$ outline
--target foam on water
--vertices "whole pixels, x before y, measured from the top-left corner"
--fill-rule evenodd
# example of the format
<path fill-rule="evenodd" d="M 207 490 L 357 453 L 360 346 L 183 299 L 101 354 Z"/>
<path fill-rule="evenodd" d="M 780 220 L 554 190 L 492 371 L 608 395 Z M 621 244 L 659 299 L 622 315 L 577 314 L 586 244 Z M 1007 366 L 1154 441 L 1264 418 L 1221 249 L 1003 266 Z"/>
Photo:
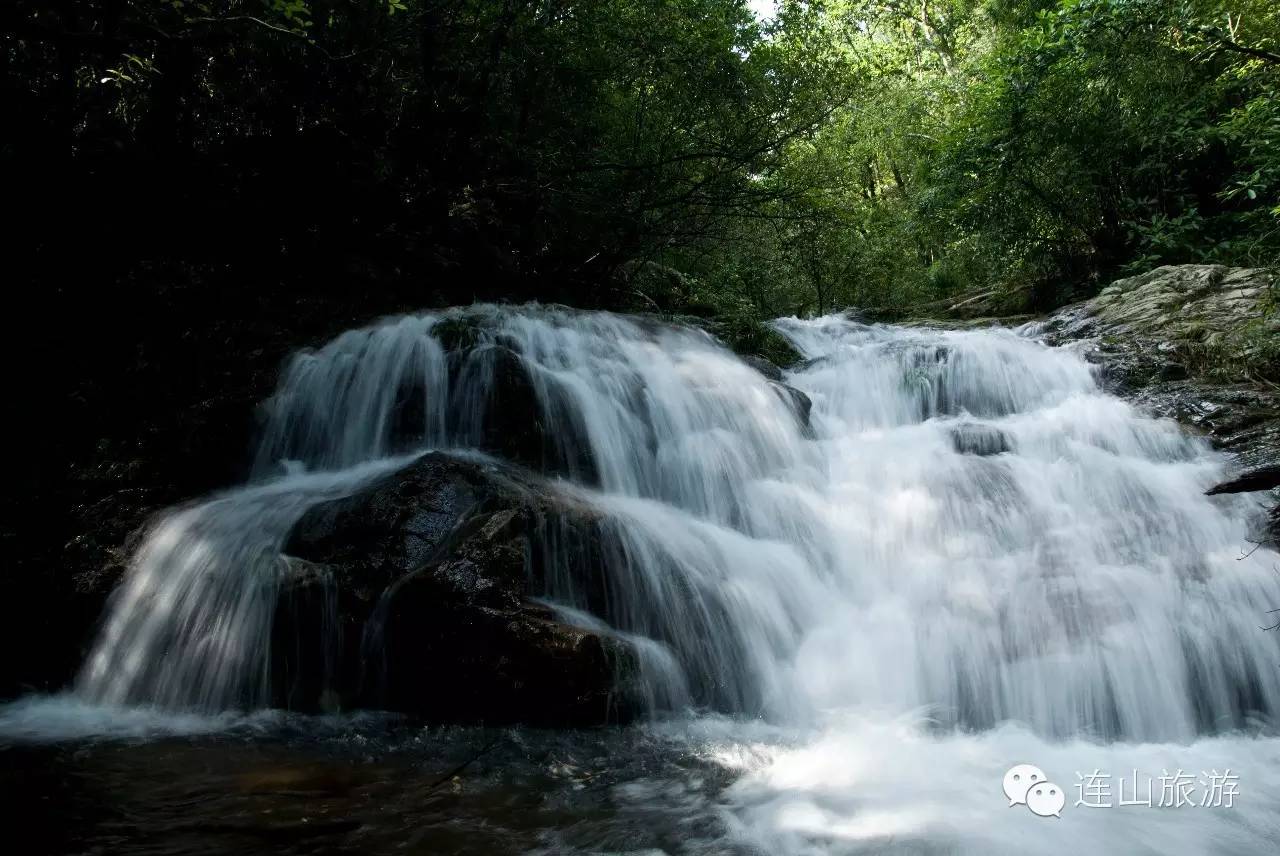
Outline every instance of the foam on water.
<path fill-rule="evenodd" d="M 743 774 L 723 797 L 730 841 L 778 856 L 821 854 L 1152 854 L 1186 854 L 1226 856 L 1270 852 L 1280 838 L 1280 739 L 1231 736 L 1207 737 L 1188 743 L 1103 743 L 1081 740 L 1047 741 L 1022 726 L 1009 723 L 988 731 L 939 735 L 912 718 L 847 712 L 790 745 L 771 739 L 744 744 L 729 734 L 709 741 L 706 750 Z M 1061 817 L 1038 818 L 1023 805 L 1010 806 L 1000 786 L 1006 769 L 1018 763 L 1035 763 L 1067 794 Z M 1181 771 L 1192 777 L 1191 803 L 1174 807 L 1177 798 L 1164 792 L 1161 776 L 1174 777 Z M 1213 774 L 1237 776 L 1238 794 L 1230 800 L 1209 797 Z M 1105 777 L 1106 796 L 1086 795 L 1084 788 L 1095 771 Z M 1126 801 L 1151 799 L 1152 805 L 1120 805 L 1122 781 Z M 1077 805 L 1077 800 L 1108 807 Z"/>

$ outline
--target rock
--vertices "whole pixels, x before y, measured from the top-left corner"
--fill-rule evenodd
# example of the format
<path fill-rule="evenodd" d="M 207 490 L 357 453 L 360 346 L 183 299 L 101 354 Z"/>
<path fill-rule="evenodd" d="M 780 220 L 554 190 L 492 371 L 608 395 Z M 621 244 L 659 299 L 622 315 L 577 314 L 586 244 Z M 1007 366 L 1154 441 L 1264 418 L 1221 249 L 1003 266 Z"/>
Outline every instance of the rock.
<path fill-rule="evenodd" d="M 1109 368 L 1108 378 L 1120 387 L 1138 389 L 1154 381 L 1171 381 L 1190 378 L 1228 384 L 1249 379 L 1252 371 L 1280 372 L 1280 365 L 1272 365 L 1266 357 L 1280 347 L 1280 315 L 1264 312 L 1265 301 L 1274 287 L 1271 273 L 1257 269 L 1236 269 L 1213 265 L 1164 266 L 1143 275 L 1115 281 L 1093 299 L 1058 312 L 1045 326 L 1048 340 L 1097 339 L 1096 350 Z"/>
<path fill-rule="evenodd" d="M 769 360 L 763 357 L 755 355 L 747 355 L 742 357 L 743 362 L 755 369 L 768 380 L 781 383 L 783 380 L 783 372 L 781 368 Z"/>
<path fill-rule="evenodd" d="M 629 718 L 635 711 L 626 705 L 624 692 L 614 690 L 618 674 L 624 674 L 631 652 L 616 639 L 558 622 L 549 609 L 529 604 L 510 609 L 474 607 L 459 615 L 459 608 L 450 601 L 451 587 L 435 573 L 425 572 L 411 576 L 393 591 L 381 616 L 381 644 L 387 653 L 383 693 L 384 706 L 441 720 L 499 724 L 516 722 L 553 727 L 596 725 Z"/>
<path fill-rule="evenodd" d="M 992 426 L 973 423 L 964 423 L 953 427 L 950 431 L 953 447 L 957 453 L 984 456 L 994 455 L 1009 451 L 1012 447 L 1008 436 L 1002 431 Z"/>
<path fill-rule="evenodd" d="M 811 419 L 812 401 L 807 394 L 796 388 L 780 382 L 770 382 L 770 386 L 774 391 L 791 410 L 805 436 L 813 437 Z"/>
<path fill-rule="evenodd" d="M 454 391 L 449 407 L 449 418 L 454 421 L 453 434 L 462 444 L 483 450 L 542 472 L 569 476 L 582 483 L 598 483 L 598 472 L 586 442 L 582 441 L 583 427 L 574 422 L 571 408 L 544 407 L 524 361 L 511 346 L 489 343 L 451 355 L 451 387 Z"/>
<path fill-rule="evenodd" d="M 1243 473 L 1235 478 L 1222 482 L 1206 491 L 1206 495 L 1213 495 L 1270 491 L 1271 506 L 1254 521 L 1256 535 L 1250 536 L 1262 544 L 1266 544 L 1274 548 L 1280 548 L 1280 464 L 1270 464 Z"/>
<path fill-rule="evenodd" d="M 554 425 L 545 410 L 525 362 L 511 342 L 481 339 L 482 331 L 473 319 L 465 318 L 444 319 L 432 331 L 447 350 L 450 398 L 446 406 L 449 436 L 458 444 L 480 449 L 535 469 L 590 478 L 594 469 L 589 459 L 568 444 L 557 442 L 558 433 L 575 426 Z M 387 444 L 392 454 L 407 454 L 425 446 L 429 408 L 439 408 L 442 402 L 426 400 L 434 393 L 419 377 L 410 375 L 400 387 L 389 420 Z"/>
<path fill-rule="evenodd" d="M 748 354 L 741 357 L 742 361 L 756 370 L 770 382 L 770 386 L 793 413 L 805 436 L 813 437 L 811 420 L 812 402 L 808 395 L 802 391 L 784 383 L 784 371 L 775 362 L 758 355 Z"/>
<path fill-rule="evenodd" d="M 1267 271 L 1209 265 L 1168 266 L 1110 284 L 1094 299 L 1062 310 L 1044 324 L 1045 339 L 1052 344 L 1085 339 L 1085 357 L 1099 365 L 1103 383 L 1158 415 L 1176 418 L 1205 432 L 1218 447 L 1238 455 L 1241 466 L 1251 468 L 1280 463 L 1280 388 L 1256 378 L 1268 371 L 1280 371 L 1280 367 L 1253 362 L 1258 348 L 1280 347 L 1280 314 L 1265 312 L 1265 299 L 1274 282 Z"/>
<path fill-rule="evenodd" d="M 769 325 L 759 320 L 742 318 L 725 320 L 687 317 L 678 320 L 702 329 L 741 357 L 750 357 L 762 360 L 784 369 L 790 369 L 801 363 L 804 358 L 786 337 Z"/>
<path fill-rule="evenodd" d="M 769 325 L 760 325 L 761 329 L 754 337 L 749 337 L 742 341 L 733 349 L 738 352 L 758 355 L 785 369 L 792 368 L 802 360 L 803 356 L 786 337 Z"/>
<path fill-rule="evenodd" d="M 526 364 L 512 341 L 482 339 L 482 330 L 473 319 L 463 317 L 443 320 L 432 329 L 448 352 L 450 399 L 445 407 L 448 421 L 448 434 L 453 444 L 479 449 L 539 471 L 564 475 L 590 484 L 597 481 L 597 470 L 571 409 L 543 401 Z M 408 454 L 430 444 L 426 435 L 429 390 L 419 377 L 410 377 L 399 390 L 389 419 L 388 448 L 394 454 Z M 429 405 L 440 408 L 440 401 Z"/>
<path fill-rule="evenodd" d="M 1234 479 L 1223 482 L 1206 491 L 1206 495 L 1262 491 L 1280 487 L 1280 465 L 1269 465 L 1247 472 Z"/>
<path fill-rule="evenodd" d="M 1027 313 L 1015 313 L 990 316 L 953 318 L 932 316 L 916 318 L 907 318 L 899 320 L 887 319 L 900 326 L 913 327 L 923 327 L 946 330 L 979 330 L 997 327 L 1017 327 L 1036 320 L 1039 316 Z"/>
<path fill-rule="evenodd" d="M 277 701 L 299 709 L 381 707 L 443 721 L 578 726 L 625 720 L 637 711 L 626 679 L 635 672 L 634 650 L 618 637 L 565 624 L 533 597 L 542 593 L 546 537 L 577 534 L 585 543 L 595 539 L 596 515 L 531 474 L 507 465 L 431 453 L 347 498 L 316 506 L 297 523 L 284 548 L 289 557 L 277 615 L 273 654 L 273 679 Z M 602 575 L 592 551 L 575 551 L 583 566 L 557 571 Z"/>
<path fill-rule="evenodd" d="M 1212 330 L 1223 331 L 1238 327 L 1260 316 L 1261 303 L 1271 285 L 1270 274 L 1264 270 L 1232 268 L 1215 265 L 1183 265 L 1162 267 L 1142 275 L 1116 281 L 1102 290 L 1090 303 L 1098 320 L 1111 327 L 1124 327 L 1138 334 L 1152 335 L 1176 346 L 1179 340 L 1195 337 Z"/>
<path fill-rule="evenodd" d="M 1097 364 L 1104 384 L 1156 415 L 1174 418 L 1203 433 L 1216 447 L 1231 454 L 1245 474 L 1211 489 L 1210 494 L 1274 488 L 1280 465 L 1280 387 L 1274 383 L 1280 373 L 1280 313 L 1265 309 L 1276 287 L 1273 275 L 1263 270 L 1204 265 L 1165 266 L 1145 274 L 1116 281 L 1091 300 L 1061 310 L 1043 325 L 1044 338 L 1051 344 L 1082 340 L 1084 357 Z M 1273 542 L 1280 532 L 1280 509 L 1272 508 L 1268 532 Z"/>

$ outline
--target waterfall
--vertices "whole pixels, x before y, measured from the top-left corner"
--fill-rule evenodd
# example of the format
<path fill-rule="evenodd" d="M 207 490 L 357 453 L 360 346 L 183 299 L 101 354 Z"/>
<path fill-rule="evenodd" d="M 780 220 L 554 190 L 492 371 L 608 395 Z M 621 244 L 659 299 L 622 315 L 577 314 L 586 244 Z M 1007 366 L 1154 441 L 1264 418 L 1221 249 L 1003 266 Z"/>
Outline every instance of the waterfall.
<path fill-rule="evenodd" d="M 522 450 L 522 459 L 600 512 L 612 574 L 607 608 L 595 615 L 573 579 L 571 545 L 549 543 L 547 598 L 568 620 L 643 643 L 649 697 L 786 722 L 804 722 L 836 709 L 923 712 L 936 727 L 986 730 L 1011 719 L 1047 736 L 1174 741 L 1270 721 L 1280 705 L 1276 638 L 1257 629 L 1266 610 L 1280 605 L 1274 553 L 1245 555 L 1244 501 L 1202 496 L 1224 471 L 1224 459 L 1168 421 L 1150 418 L 1100 389 L 1088 364 L 1070 348 L 1047 348 L 1025 330 L 944 331 L 861 324 L 843 317 L 775 322 L 807 359 L 778 385 L 699 330 L 642 319 L 548 307 L 479 307 L 385 320 L 293 358 L 270 401 L 251 485 L 163 516 L 136 553 L 77 686 L 86 699 L 202 710 L 260 707 L 269 701 L 268 642 L 284 537 L 308 507 L 351 492 L 426 449 Z M 526 373 L 534 401 L 503 401 L 504 372 Z M 811 426 L 804 425 L 794 388 L 812 399 Z"/>
<path fill-rule="evenodd" d="M 1235 728 L 1274 716 L 1280 696 L 1276 639 L 1258 629 L 1263 612 L 1279 601 L 1274 554 L 1248 555 L 1242 505 L 1218 503 L 1202 495 L 1222 474 L 1223 459 L 1170 421 L 1151 419 L 1099 389 L 1088 365 L 1073 350 L 1050 348 L 1009 330 L 958 332 L 870 326 L 830 318 L 777 324 L 812 361 L 791 380 L 813 398 L 815 426 L 827 472 L 819 503 L 842 595 L 809 620 L 805 644 L 792 662 L 812 703 L 826 709 L 870 704 L 891 710 L 925 709 L 937 721 L 981 730 L 1014 719 L 1050 736 L 1167 740 Z"/>
<path fill-rule="evenodd" d="M 264 707 L 270 702 L 269 651 L 279 580 L 286 567 L 280 552 L 291 526 L 314 504 L 346 495 L 371 479 L 406 462 L 393 457 L 339 472 L 291 473 L 271 482 L 233 491 L 200 504 L 171 511 L 153 525 L 130 562 L 126 577 L 112 597 L 106 619 L 77 682 L 77 692 L 89 701 L 114 705 L 151 704 L 173 709 L 206 712 Z"/>

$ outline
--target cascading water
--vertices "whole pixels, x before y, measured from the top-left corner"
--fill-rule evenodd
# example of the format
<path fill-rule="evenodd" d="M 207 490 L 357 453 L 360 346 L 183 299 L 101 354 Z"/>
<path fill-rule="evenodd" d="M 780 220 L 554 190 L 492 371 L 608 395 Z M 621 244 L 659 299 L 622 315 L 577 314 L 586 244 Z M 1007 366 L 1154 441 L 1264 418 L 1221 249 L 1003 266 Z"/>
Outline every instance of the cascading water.
<path fill-rule="evenodd" d="M 285 567 L 280 551 L 290 529 L 313 504 L 345 495 L 371 479 L 404 463 L 404 459 L 385 459 L 337 473 L 289 474 L 278 480 L 235 491 L 201 504 L 168 513 L 155 524 L 131 561 L 127 577 L 113 596 L 108 616 L 77 683 L 77 692 L 89 701 L 114 705 L 146 704 L 208 712 L 265 707 L 270 701 L 269 650 L 279 579 Z"/>
<path fill-rule="evenodd" d="M 1148 419 L 1098 389 L 1087 365 L 1069 350 L 1047 348 L 1010 331 L 946 332 L 865 326 L 839 318 L 777 325 L 811 360 L 790 380 L 812 398 L 815 439 L 807 439 L 786 393 L 699 332 L 601 314 L 483 307 L 439 316 L 405 317 L 351 333 L 293 360 L 273 401 L 257 465 L 259 484 L 168 516 L 143 544 L 80 684 L 92 699 L 214 709 L 266 703 L 266 650 L 282 539 L 304 510 L 394 466 L 395 452 L 482 444 L 501 402 L 492 397 L 503 357 L 518 361 L 533 381 L 544 429 L 561 446 L 549 462 L 583 482 L 576 491 L 608 516 L 607 534 L 626 574 L 611 581 L 611 613 L 597 618 L 670 648 L 683 673 L 654 675 L 658 697 L 679 699 L 686 685 L 709 690 L 695 696 L 723 708 L 789 720 L 832 707 L 874 704 L 890 709 L 927 708 L 938 722 L 980 729 L 1015 719 L 1048 734 L 1178 740 L 1271 716 L 1280 700 L 1275 641 L 1256 629 L 1263 606 L 1280 601 L 1280 586 L 1265 554 L 1239 559 L 1244 529 L 1230 507 L 1201 495 L 1220 473 L 1221 461 L 1171 423 Z M 584 609 L 569 574 L 553 575 L 550 598 Z M 466 340 L 452 351 L 440 340 L 451 333 Z M 296 472 L 269 479 L 282 464 Z"/>
<path fill-rule="evenodd" d="M 495 431 L 542 433 L 553 440 L 544 462 L 571 479 L 565 486 L 610 515 L 605 528 L 632 575 L 613 581 L 617 630 L 674 647 L 681 670 L 658 668 L 650 695 L 676 703 L 690 683 L 708 690 L 695 696 L 735 709 L 761 709 L 765 697 L 778 698 L 775 664 L 795 645 L 806 608 L 800 604 L 823 584 L 804 556 L 819 542 L 803 537 L 809 524 L 781 494 L 820 483 L 819 462 L 799 426 L 792 398 L 699 331 L 556 309 L 479 307 L 432 316 L 404 317 L 345 334 L 323 348 L 294 358 L 267 408 L 268 420 L 255 465 L 256 484 L 162 519 L 138 552 L 78 687 L 91 700 L 209 710 L 262 706 L 268 699 L 267 648 L 283 539 L 308 507 L 351 491 L 404 461 L 389 456 L 430 449 L 491 445 Z M 529 413 L 504 413 L 503 374 L 526 372 L 536 398 Z M 570 576 L 556 573 L 567 557 L 551 557 L 552 598 L 571 608 L 580 604 Z M 666 664 L 671 652 L 660 651 L 643 662 Z M 789 582 L 777 569 L 790 568 L 798 576 Z M 536 416 L 542 428 L 521 423 Z"/>
<path fill-rule="evenodd" d="M 812 702 L 824 708 L 873 703 L 892 709 L 928 708 L 936 719 L 977 729 L 1016 719 L 1047 735 L 1178 740 L 1272 716 L 1280 699 L 1276 639 L 1258 631 L 1260 613 L 1279 600 L 1273 554 L 1240 558 L 1246 535 L 1236 505 L 1218 505 L 1202 494 L 1221 474 L 1221 460 L 1168 421 L 1148 419 L 1098 389 L 1087 365 L 1073 352 L 1045 347 L 1009 331 L 947 332 L 870 327 L 836 319 L 782 322 L 779 326 L 814 362 L 792 380 L 814 399 L 814 420 L 828 474 L 817 501 L 842 595 L 808 620 L 805 644 L 793 662 Z"/>
<path fill-rule="evenodd" d="M 1191 760 L 1255 751 L 1280 760 L 1273 739 L 1204 737 L 1248 728 L 1270 733 L 1280 704 L 1280 648 L 1258 625 L 1280 599 L 1274 552 L 1244 554 L 1246 501 L 1202 495 L 1223 473 L 1225 460 L 1169 422 L 1148 418 L 1098 388 L 1089 366 L 1071 349 L 1045 347 L 1025 330 L 950 331 L 869 326 L 840 317 L 776 323 L 808 359 L 785 380 L 812 399 L 811 428 L 805 426 L 793 391 L 768 380 L 699 331 L 605 314 L 536 307 L 477 307 L 386 322 L 346 334 L 290 363 L 272 400 L 253 485 L 164 517 L 139 550 L 77 687 L 87 700 L 209 710 L 262 706 L 268 698 L 267 647 L 282 539 L 307 507 L 354 490 L 424 449 L 487 447 L 517 423 L 495 392 L 512 366 L 528 374 L 537 402 L 543 461 L 561 489 L 596 507 L 613 570 L 607 608 L 593 615 L 572 574 L 572 545 L 549 542 L 548 598 L 567 620 L 616 633 L 641 647 L 650 697 L 671 708 L 691 704 L 817 731 L 811 748 L 776 754 L 734 788 L 729 809 L 736 834 L 776 852 L 807 852 L 935 834 L 949 802 L 978 805 L 959 790 L 915 780 L 936 773 L 973 782 L 1030 752 L 1065 765 L 1066 747 L 1104 747 L 1107 758 L 1125 764 L 1138 756 L 1122 748 L 1147 741 L 1183 741 Z M 939 841 L 1031 847 L 1039 838 L 947 823 Z M 919 793 L 916 811 L 892 813 L 876 803 L 871 765 L 891 765 L 880 797 Z M 1276 813 L 1236 828 L 1232 842 L 1265 840 Z M 1176 822 L 1168 834 L 1215 839 L 1217 826 Z M 1160 748 L 1141 759 L 1169 763 Z"/>

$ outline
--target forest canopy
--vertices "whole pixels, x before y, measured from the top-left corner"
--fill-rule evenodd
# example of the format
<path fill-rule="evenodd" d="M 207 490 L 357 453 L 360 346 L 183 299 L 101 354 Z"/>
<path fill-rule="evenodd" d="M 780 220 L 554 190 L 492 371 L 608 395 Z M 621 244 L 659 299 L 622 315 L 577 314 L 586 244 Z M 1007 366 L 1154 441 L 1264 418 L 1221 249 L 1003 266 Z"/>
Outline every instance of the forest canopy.
<path fill-rule="evenodd" d="M 1090 292 L 1107 276 L 1180 261 L 1272 265 L 1280 251 L 1280 6 L 1270 0 L 954 0 L 783 2 L 764 20 L 743 0 L 235 0 L 231 2 L 71 0 L 55 3 L 14 0 L 3 9 L 3 77 L 8 116 L 2 147 L 5 181 L 23 214 L 14 237 L 39 287 L 62 294 L 145 292 L 157 283 L 285 296 L 356 288 L 380 306 L 513 298 L 721 317 L 736 322 L 857 305 L 893 314 L 987 288 L 1011 311 L 1050 306 Z"/>

